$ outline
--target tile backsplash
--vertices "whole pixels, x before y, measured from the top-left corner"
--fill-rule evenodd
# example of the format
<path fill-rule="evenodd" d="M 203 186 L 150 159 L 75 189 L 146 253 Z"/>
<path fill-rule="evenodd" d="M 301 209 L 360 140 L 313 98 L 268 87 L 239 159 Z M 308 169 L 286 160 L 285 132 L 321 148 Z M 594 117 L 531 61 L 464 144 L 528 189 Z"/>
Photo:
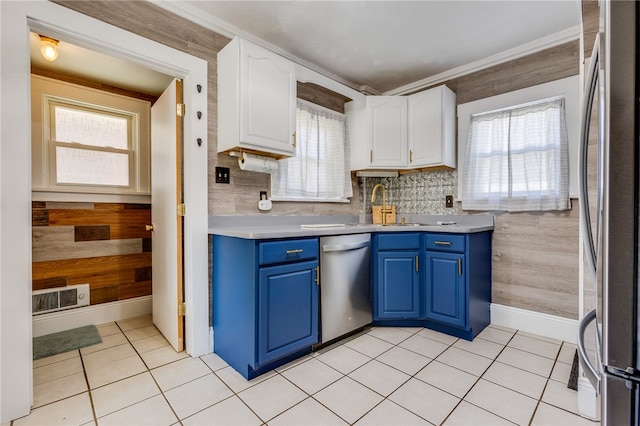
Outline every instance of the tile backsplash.
<path fill-rule="evenodd" d="M 382 183 L 386 189 L 387 204 L 396 206 L 397 214 L 427 214 L 431 215 L 448 214 L 460 214 L 460 204 L 454 201 L 454 206 L 447 209 L 445 199 L 446 195 L 452 195 L 455 201 L 458 197 L 457 189 L 457 170 L 440 170 L 436 171 L 420 172 L 404 174 L 394 178 L 380 178 L 364 177 L 360 178 L 360 189 L 362 193 L 362 200 L 359 214 L 372 214 L 371 191 L 376 184 Z M 382 205 L 382 193 L 378 191 L 375 205 Z"/>

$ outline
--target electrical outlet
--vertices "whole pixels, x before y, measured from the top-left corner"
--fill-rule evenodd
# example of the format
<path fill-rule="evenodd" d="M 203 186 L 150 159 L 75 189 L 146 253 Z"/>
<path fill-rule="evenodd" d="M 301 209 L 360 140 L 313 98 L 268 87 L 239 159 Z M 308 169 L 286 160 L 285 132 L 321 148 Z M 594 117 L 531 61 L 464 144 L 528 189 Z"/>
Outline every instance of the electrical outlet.
<path fill-rule="evenodd" d="M 446 208 L 453 208 L 453 196 L 451 195 L 446 195 L 445 200 L 445 204 Z"/>
<path fill-rule="evenodd" d="M 230 182 L 230 169 L 226 167 L 215 167 L 215 182 L 218 183 L 222 183 L 229 184 Z"/>

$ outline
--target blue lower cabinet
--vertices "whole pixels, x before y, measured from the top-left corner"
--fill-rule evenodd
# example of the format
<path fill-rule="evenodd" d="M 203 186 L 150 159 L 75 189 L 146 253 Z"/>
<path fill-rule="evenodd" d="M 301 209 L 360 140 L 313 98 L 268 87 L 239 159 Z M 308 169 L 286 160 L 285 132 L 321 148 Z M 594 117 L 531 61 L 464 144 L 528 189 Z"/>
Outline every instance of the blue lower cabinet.
<path fill-rule="evenodd" d="M 250 379 L 311 351 L 312 345 L 318 342 L 318 238 L 260 241 L 213 235 L 213 306 L 214 352 L 245 377 Z"/>
<path fill-rule="evenodd" d="M 491 231 L 467 234 L 426 233 L 424 239 L 426 267 L 423 271 L 423 283 L 425 290 L 425 314 L 427 327 L 463 338 L 471 340 L 490 323 L 491 281 Z"/>
<path fill-rule="evenodd" d="M 372 264 L 373 290 L 373 321 L 384 320 L 413 319 L 420 317 L 421 303 L 420 276 L 418 270 L 420 251 L 420 233 L 380 233 L 373 236 L 373 260 Z"/>
<path fill-rule="evenodd" d="M 317 261 L 312 261 L 264 268 L 260 268 L 259 281 L 259 297 L 258 310 L 259 314 L 258 353 L 258 364 L 263 365 L 305 348 L 310 347 L 318 341 L 318 286 L 315 281 Z"/>
<path fill-rule="evenodd" d="M 378 283 L 377 296 L 377 318 L 382 319 L 405 318 L 417 318 L 420 314 L 420 282 L 417 267 L 419 251 L 390 251 L 378 253 L 377 270 Z"/>
<path fill-rule="evenodd" d="M 466 313 L 466 278 L 464 272 L 465 256 L 460 254 L 426 251 L 426 258 L 426 318 L 457 327 L 465 327 L 467 318 Z"/>
<path fill-rule="evenodd" d="M 465 339 L 471 340 L 490 323 L 491 283 L 491 231 L 466 234 L 438 233 L 379 233 L 374 238 L 373 253 L 375 266 L 373 270 L 374 324 L 384 326 L 422 326 Z"/>

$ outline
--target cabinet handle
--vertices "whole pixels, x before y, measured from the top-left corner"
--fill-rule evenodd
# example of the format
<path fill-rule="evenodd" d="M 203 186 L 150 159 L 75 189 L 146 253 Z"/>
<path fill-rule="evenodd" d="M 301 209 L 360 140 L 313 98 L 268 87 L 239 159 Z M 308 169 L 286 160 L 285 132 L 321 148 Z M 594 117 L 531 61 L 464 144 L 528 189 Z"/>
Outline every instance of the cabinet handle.
<path fill-rule="evenodd" d="M 373 152 L 374 151 L 370 150 L 370 163 L 374 162 L 373 161 Z"/>
<path fill-rule="evenodd" d="M 461 277 L 462 273 L 462 261 L 459 257 L 457 260 L 458 264 L 458 273 Z"/>
<path fill-rule="evenodd" d="M 452 243 L 448 241 L 435 241 L 435 245 L 438 245 L 451 246 Z"/>
<path fill-rule="evenodd" d="M 293 147 L 296 148 L 296 142 L 297 144 L 296 136 L 296 132 L 294 131 L 292 135 L 293 139 Z"/>
<path fill-rule="evenodd" d="M 413 152 L 414 151 L 410 150 L 410 163 L 414 162 L 413 161 Z"/>
<path fill-rule="evenodd" d="M 415 265 L 416 265 L 415 267 L 417 273 L 419 269 L 419 256 L 416 256 L 415 259 L 416 260 Z"/>
<path fill-rule="evenodd" d="M 287 250 L 286 253 L 287 255 L 291 254 L 302 253 L 303 251 L 303 249 L 296 249 L 292 250 Z"/>
<path fill-rule="evenodd" d="M 316 274 L 315 279 L 316 286 L 317 285 L 319 285 L 319 266 L 316 266 L 315 269 Z"/>

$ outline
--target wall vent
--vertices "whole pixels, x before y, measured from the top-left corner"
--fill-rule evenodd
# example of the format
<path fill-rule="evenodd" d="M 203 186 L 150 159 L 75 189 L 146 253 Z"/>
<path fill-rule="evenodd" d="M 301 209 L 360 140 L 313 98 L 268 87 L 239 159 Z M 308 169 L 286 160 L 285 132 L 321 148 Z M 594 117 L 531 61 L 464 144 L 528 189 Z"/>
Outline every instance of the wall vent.
<path fill-rule="evenodd" d="M 82 284 L 78 285 L 39 290 L 32 291 L 32 314 L 36 315 L 85 306 L 88 306 L 90 302 L 89 284 Z"/>

